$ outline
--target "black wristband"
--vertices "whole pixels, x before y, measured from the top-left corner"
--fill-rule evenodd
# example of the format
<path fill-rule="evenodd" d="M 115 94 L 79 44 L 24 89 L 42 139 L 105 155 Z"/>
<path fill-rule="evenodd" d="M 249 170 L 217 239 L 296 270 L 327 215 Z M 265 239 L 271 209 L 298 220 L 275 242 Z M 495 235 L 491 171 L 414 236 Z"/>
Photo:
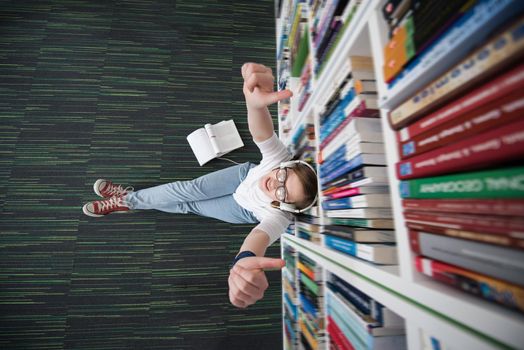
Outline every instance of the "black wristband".
<path fill-rule="evenodd" d="M 242 251 L 237 255 L 233 261 L 230 266 L 230 269 L 233 268 L 233 267 L 240 259 L 248 257 L 254 257 L 257 255 L 251 251 Z"/>

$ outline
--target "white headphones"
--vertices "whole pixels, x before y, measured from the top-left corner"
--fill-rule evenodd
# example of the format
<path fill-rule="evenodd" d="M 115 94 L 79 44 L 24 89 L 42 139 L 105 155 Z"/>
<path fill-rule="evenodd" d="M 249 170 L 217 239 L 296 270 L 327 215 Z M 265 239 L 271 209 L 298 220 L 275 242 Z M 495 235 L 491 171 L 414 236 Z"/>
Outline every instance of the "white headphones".
<path fill-rule="evenodd" d="M 297 209 L 295 205 L 290 203 L 284 203 L 279 201 L 275 201 L 271 202 L 271 206 L 274 208 L 289 212 L 295 213 L 296 214 L 301 213 L 307 210 L 313 206 L 316 202 L 318 197 L 318 192 L 315 197 L 311 203 L 306 207 L 302 209 Z M 316 170 L 308 163 L 304 161 L 300 160 L 294 160 L 292 161 L 282 162 L 279 166 L 280 169 L 289 168 L 293 168 L 298 164 L 302 164 L 306 166 L 313 171 L 314 174 L 316 174 Z"/>

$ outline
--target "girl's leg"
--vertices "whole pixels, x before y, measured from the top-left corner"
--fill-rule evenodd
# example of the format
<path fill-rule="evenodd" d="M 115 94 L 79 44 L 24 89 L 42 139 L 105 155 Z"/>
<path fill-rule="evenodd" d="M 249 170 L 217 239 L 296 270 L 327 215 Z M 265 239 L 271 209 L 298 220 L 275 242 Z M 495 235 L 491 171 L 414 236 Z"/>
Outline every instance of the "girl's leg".
<path fill-rule="evenodd" d="M 190 213 L 213 218 L 230 223 L 240 224 L 243 223 L 258 223 L 258 221 L 252 212 L 249 211 L 240 206 L 234 199 L 231 194 L 226 196 L 199 201 L 175 203 L 167 204 L 163 206 L 159 206 L 155 209 L 171 213 Z"/>
<path fill-rule="evenodd" d="M 205 175 L 193 180 L 187 181 L 178 181 L 130 193 L 125 196 L 124 201 L 127 206 L 132 209 L 154 209 L 163 210 L 160 208 L 171 207 L 178 203 L 195 202 L 229 195 L 233 193 L 241 182 L 245 179 L 250 168 L 255 165 L 248 162 L 243 164 L 230 167 Z"/>

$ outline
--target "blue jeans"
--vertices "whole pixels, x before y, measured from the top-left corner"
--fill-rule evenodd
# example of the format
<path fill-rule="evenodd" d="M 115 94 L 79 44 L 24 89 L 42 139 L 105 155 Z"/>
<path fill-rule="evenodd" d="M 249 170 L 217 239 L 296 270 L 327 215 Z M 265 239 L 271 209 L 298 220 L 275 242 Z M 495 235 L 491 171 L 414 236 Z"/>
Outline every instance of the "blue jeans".
<path fill-rule="evenodd" d="M 192 213 L 221 220 L 230 223 L 255 223 L 259 222 L 251 211 L 246 210 L 236 202 L 232 195 L 241 182 L 245 179 L 249 170 L 256 165 L 248 162 L 240 165 L 232 166 L 200 177 L 189 181 L 178 181 L 141 190 L 127 194 L 124 201 L 131 209 L 154 209 L 171 213 Z"/>

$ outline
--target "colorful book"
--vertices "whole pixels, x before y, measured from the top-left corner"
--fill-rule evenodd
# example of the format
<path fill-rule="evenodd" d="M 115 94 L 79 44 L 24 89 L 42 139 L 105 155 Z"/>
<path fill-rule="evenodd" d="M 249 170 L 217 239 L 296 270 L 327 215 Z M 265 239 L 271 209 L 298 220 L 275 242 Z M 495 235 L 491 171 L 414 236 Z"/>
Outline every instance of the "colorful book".
<path fill-rule="evenodd" d="M 482 214 L 508 216 L 518 216 L 524 214 L 524 199 L 404 199 L 401 206 L 407 211 L 423 212 L 452 213 L 477 214 Z"/>
<path fill-rule="evenodd" d="M 324 184 L 322 188 L 325 195 L 335 192 L 343 186 L 349 186 L 345 188 L 353 188 L 360 187 L 353 183 L 366 179 L 375 179 L 380 181 L 373 181 L 377 183 L 383 182 L 382 186 L 388 184 L 387 172 L 387 168 L 383 166 L 364 166 L 355 170 L 345 174 L 340 177 L 333 180 Z"/>
<path fill-rule="evenodd" d="M 404 335 L 397 335 L 370 337 L 362 339 L 353 327 L 350 326 L 343 314 L 336 308 L 329 303 L 327 312 L 332 322 L 337 325 L 342 332 L 355 349 L 380 350 L 403 350 L 407 348 L 406 339 Z"/>
<path fill-rule="evenodd" d="M 329 145 L 323 150 L 320 151 L 319 162 L 321 164 L 327 159 L 328 159 L 333 155 L 345 155 L 345 159 L 350 159 L 360 153 L 383 154 L 385 150 L 381 137 L 379 141 L 367 142 L 358 134 L 348 136 L 345 141 L 342 137 L 340 142 L 334 142 Z M 378 131 L 375 136 L 382 136 Z"/>
<path fill-rule="evenodd" d="M 358 243 L 337 237 L 325 235 L 324 238 L 324 242 L 327 247 L 362 259 L 368 261 L 378 264 L 397 264 L 397 251 L 395 245 L 383 244 L 372 244 Z"/>
<path fill-rule="evenodd" d="M 374 186 L 372 187 L 364 187 L 350 188 L 339 191 L 334 192 L 331 194 L 326 195 L 327 200 L 333 199 L 337 199 L 354 196 L 368 194 L 389 194 L 389 186 Z"/>
<path fill-rule="evenodd" d="M 520 234 L 484 232 L 481 230 L 477 231 L 467 230 L 438 226 L 434 226 L 426 224 L 414 223 L 407 222 L 408 229 L 416 231 L 425 232 L 432 234 L 436 234 L 451 237 L 469 240 L 489 244 L 494 244 L 516 249 L 524 249 L 524 237 Z"/>
<path fill-rule="evenodd" d="M 330 200 L 326 200 L 322 202 L 322 206 L 324 210 L 348 209 L 355 208 L 377 207 L 382 208 L 391 206 L 391 199 L 389 194 L 368 194 L 364 195 L 361 195 Z"/>
<path fill-rule="evenodd" d="M 326 210 L 326 216 L 330 218 L 352 218 L 375 219 L 389 219 L 393 218 L 391 209 L 381 208 L 360 208 L 356 209 L 350 209 L 330 210 Z M 366 221 L 367 224 L 371 223 L 370 221 Z M 363 221 L 360 226 L 364 224 Z M 362 226 L 365 227 L 370 227 L 368 226 Z"/>
<path fill-rule="evenodd" d="M 320 150 L 324 149 L 338 134 L 344 130 L 347 125 L 353 118 L 358 117 L 364 117 L 373 118 L 378 117 L 378 109 L 372 109 L 366 104 L 366 100 L 362 100 L 359 96 L 356 96 L 352 102 L 354 108 L 346 115 L 344 119 L 326 138 L 321 141 Z"/>
<path fill-rule="evenodd" d="M 433 56 L 429 53 L 435 50 L 428 50 L 426 62 L 415 62 L 414 68 L 394 86 L 390 93 L 395 93 L 411 83 L 423 71 L 431 73 L 428 77 L 434 76 L 435 80 L 419 90 L 416 94 L 390 112 L 389 118 L 392 128 L 398 129 L 408 124 L 438 104 L 443 103 L 476 84 L 501 68 L 518 60 L 524 52 L 524 37 L 521 33 L 524 25 L 524 18 L 519 19 L 516 23 L 502 33 L 495 36 L 485 44 L 474 51 L 440 76 L 441 69 L 431 70 L 437 63 L 443 67 L 446 62 L 450 62 L 470 50 L 478 42 L 482 42 L 484 34 L 492 30 L 516 13 L 521 13 L 524 3 L 507 1 L 499 2 L 495 5 L 496 1 L 484 1 L 480 4 L 484 10 L 478 12 L 479 16 L 484 18 L 477 25 L 483 22 L 490 24 L 482 29 L 482 34 L 478 31 L 464 33 L 464 37 L 472 35 L 476 38 L 464 46 L 458 44 L 459 40 L 453 43 L 449 40 L 448 47 L 438 51 Z M 460 46 L 459 50 L 455 49 L 450 57 L 446 57 L 446 53 L 450 52 L 452 46 Z M 490 13 L 489 6 L 494 6 L 497 10 Z M 456 31 L 461 36 L 460 31 Z M 501 11 L 504 15 L 500 15 Z"/>
<path fill-rule="evenodd" d="M 362 313 L 370 316 L 384 327 L 391 328 L 397 328 L 406 326 L 403 318 L 375 300 L 369 297 L 369 296 L 346 281 L 331 273 L 328 273 L 328 279 L 327 284 L 329 288 L 339 293 Z"/>
<path fill-rule="evenodd" d="M 332 317 L 328 315 L 327 318 L 328 318 L 328 322 L 327 331 L 329 332 L 330 336 L 341 349 L 346 350 L 353 350 L 355 349 L 343 333 L 342 331 L 336 324 Z"/>
<path fill-rule="evenodd" d="M 321 234 L 335 236 L 356 242 L 361 243 L 395 243 L 395 232 L 392 230 L 371 230 L 347 226 L 327 225 L 321 227 Z"/>
<path fill-rule="evenodd" d="M 324 220 L 329 220 L 329 223 L 335 225 L 343 225 L 359 227 L 367 228 L 380 229 L 394 229 L 394 223 L 392 219 L 370 219 L 348 218 L 341 218 L 333 217 L 331 218 L 327 218 Z"/>
<path fill-rule="evenodd" d="M 495 245 L 480 243 L 472 241 L 415 231 L 409 231 L 410 243 L 412 251 L 420 255 L 454 265 L 522 286 L 524 283 L 524 251 L 505 248 Z"/>
<path fill-rule="evenodd" d="M 366 165 L 385 165 L 384 155 L 368 154 L 361 154 L 348 161 L 344 161 L 344 162 L 337 165 L 336 170 L 330 171 L 326 173 L 320 173 L 320 180 L 322 186 L 337 178 L 354 170 L 356 170 L 360 167 Z"/>
<path fill-rule="evenodd" d="M 524 87 L 507 96 L 501 98 L 496 101 L 465 114 L 460 117 L 434 128 L 423 134 L 417 136 L 406 142 L 399 143 L 399 153 L 402 159 L 404 159 L 424 153 L 445 145 L 462 140 L 474 135 L 500 126 L 511 122 L 521 117 L 524 112 Z"/>
<path fill-rule="evenodd" d="M 326 289 L 326 297 L 327 305 L 334 310 L 340 315 L 344 315 L 343 320 L 350 326 L 364 343 L 369 344 L 373 342 L 373 337 L 382 336 L 401 335 L 405 334 L 405 330 L 404 325 L 397 327 L 385 327 L 368 315 L 362 313 L 348 301 L 346 300 L 344 296 L 330 289 Z"/>
<path fill-rule="evenodd" d="M 387 177 L 368 177 L 356 180 L 342 180 L 345 178 L 342 176 L 329 184 L 328 186 L 324 186 L 325 190 L 328 194 L 336 192 L 353 188 L 366 187 L 373 187 L 377 186 L 382 187 L 388 185 L 388 181 Z"/>
<path fill-rule="evenodd" d="M 507 162 L 524 156 L 524 120 L 520 120 L 509 124 L 450 145 L 442 147 L 400 162 L 396 164 L 398 178 L 402 180 L 462 171 L 478 170 L 484 168 Z"/>
<path fill-rule="evenodd" d="M 501 168 L 489 170 L 448 175 L 410 180 L 400 182 L 400 193 L 402 198 L 408 199 L 417 199 L 470 198 L 488 199 L 505 198 L 520 198 L 524 197 L 524 187 L 521 185 L 524 180 L 524 166 L 519 167 Z"/>
<path fill-rule="evenodd" d="M 415 260 L 415 265 L 418 271 L 434 279 L 460 289 L 468 293 L 476 295 L 488 300 L 519 311 L 524 313 L 524 288 L 520 286 L 465 269 L 442 262 L 427 258 L 417 256 Z"/>
<path fill-rule="evenodd" d="M 407 142 L 419 135 L 426 133 L 439 126 L 463 115 L 469 113 L 515 91 L 520 91 L 524 86 L 524 64 L 518 64 L 517 66 L 472 90 L 465 95 L 451 102 L 418 120 L 399 130 L 396 134 L 398 142 Z"/>

